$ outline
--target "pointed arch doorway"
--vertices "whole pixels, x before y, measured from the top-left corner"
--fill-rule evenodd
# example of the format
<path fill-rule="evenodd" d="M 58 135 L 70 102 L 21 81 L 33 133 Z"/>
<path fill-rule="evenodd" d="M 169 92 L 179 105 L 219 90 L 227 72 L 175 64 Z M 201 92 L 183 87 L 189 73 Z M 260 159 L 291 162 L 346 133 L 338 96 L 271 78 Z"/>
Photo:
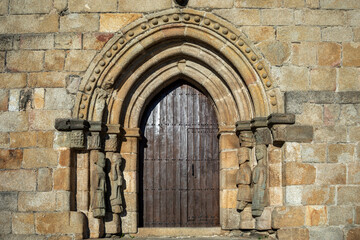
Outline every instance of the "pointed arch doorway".
<path fill-rule="evenodd" d="M 142 119 L 141 128 L 144 135 L 140 145 L 139 198 L 140 221 L 138 226 L 145 227 L 210 227 L 219 226 L 219 155 L 217 134 L 218 126 L 216 115 L 210 100 L 200 90 L 184 81 L 178 81 L 162 90 L 152 101 L 148 106 Z"/>

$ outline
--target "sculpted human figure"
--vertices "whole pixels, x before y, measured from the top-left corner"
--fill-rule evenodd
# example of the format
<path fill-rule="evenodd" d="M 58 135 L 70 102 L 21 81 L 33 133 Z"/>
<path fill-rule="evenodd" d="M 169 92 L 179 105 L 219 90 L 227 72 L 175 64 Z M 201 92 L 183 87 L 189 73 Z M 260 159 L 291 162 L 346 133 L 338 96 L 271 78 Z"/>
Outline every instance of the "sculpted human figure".
<path fill-rule="evenodd" d="M 93 176 L 93 180 L 94 188 L 92 200 L 92 206 L 93 216 L 96 218 L 101 218 L 105 216 L 106 209 L 105 208 L 105 198 L 106 184 L 104 168 L 105 166 L 105 157 L 104 153 L 100 152 L 99 151 L 97 162 L 95 162 L 95 167 Z"/>
<path fill-rule="evenodd" d="M 255 217 L 259 217 L 262 213 L 266 204 L 266 200 L 267 196 L 266 191 L 266 183 L 267 175 L 266 168 L 267 154 L 267 150 L 265 145 L 257 145 L 255 150 L 255 154 L 257 162 L 257 166 L 254 168 L 253 173 L 252 180 L 253 184 L 253 188 L 252 211 L 252 215 Z"/>
<path fill-rule="evenodd" d="M 110 200 L 112 208 L 113 213 L 121 213 L 123 210 L 123 205 L 121 193 L 121 189 L 123 185 L 123 178 L 121 170 L 122 160 L 122 156 L 118 153 L 114 153 L 112 157 L 111 166 L 110 178 L 111 184 L 111 191 Z"/>
<path fill-rule="evenodd" d="M 237 209 L 238 211 L 242 211 L 252 199 L 251 194 L 251 169 L 249 159 L 250 161 L 249 149 L 247 148 L 239 148 L 238 151 L 238 156 L 239 164 L 240 166 L 238 171 L 237 174 L 236 182 L 238 190 L 237 201 Z"/>

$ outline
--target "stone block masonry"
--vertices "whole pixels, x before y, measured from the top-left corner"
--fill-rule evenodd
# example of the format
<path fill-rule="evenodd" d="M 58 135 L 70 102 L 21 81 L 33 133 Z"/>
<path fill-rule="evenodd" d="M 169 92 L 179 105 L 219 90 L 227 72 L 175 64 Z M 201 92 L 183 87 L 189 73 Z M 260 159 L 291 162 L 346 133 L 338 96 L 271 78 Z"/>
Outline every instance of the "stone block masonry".
<path fill-rule="evenodd" d="M 89 215 L 90 200 L 88 154 L 71 148 L 71 134 L 55 131 L 54 124 L 56 118 L 72 118 L 76 113 L 75 106 L 96 116 L 102 97 L 107 108 L 136 100 L 126 98 L 114 91 L 104 97 L 102 91 L 89 96 L 95 86 L 103 89 L 113 79 L 121 80 L 111 87 L 116 90 L 134 87 L 125 81 L 130 76 L 152 76 L 159 69 L 165 73 L 156 80 L 163 83 L 177 71 L 187 80 L 202 74 L 202 81 L 198 89 L 204 89 L 214 82 L 232 78 L 230 89 L 242 89 L 234 93 L 218 86 L 212 88 L 217 95 L 214 105 L 225 102 L 233 96 L 240 110 L 236 119 L 229 118 L 233 123 L 218 122 L 222 132 L 219 136 L 221 181 L 220 202 L 221 223 L 228 230 L 253 229 L 260 225 L 265 230 L 276 231 L 277 239 L 360 239 L 360 75 L 360 0 L 354 0 L 189 0 L 185 8 L 180 7 L 172 0 L 106 0 L 1 0 L 0 8 L 0 239 L 62 239 L 71 240 L 91 237 L 87 223 L 101 235 L 101 223 Z M 296 124 L 287 126 L 270 126 L 271 131 L 280 132 L 278 144 L 269 145 L 267 190 L 269 198 L 264 217 L 252 218 L 250 205 L 240 214 L 236 209 L 237 196 L 236 173 L 239 167 L 238 157 L 239 137 L 234 133 L 235 122 L 270 115 L 263 109 L 278 109 L 282 113 L 296 114 Z M 138 230 L 139 208 L 139 170 L 138 138 L 128 128 L 128 141 L 120 149 L 126 162 L 123 175 L 125 183 L 124 198 L 127 214 L 120 215 L 123 233 L 134 233 Z M 234 59 L 236 54 L 249 61 L 238 69 L 245 72 L 252 65 L 256 71 L 240 77 L 243 81 L 242 86 L 236 86 L 238 70 L 224 59 Z M 161 90 L 150 84 L 146 90 L 133 92 L 139 101 L 148 102 Z M 128 57 L 136 52 L 149 62 L 136 69 L 129 67 L 127 74 L 116 75 L 127 63 L 136 67 L 138 62 Z M 246 97 L 265 95 L 269 100 L 267 105 L 247 108 Z M 196 40 L 196 27 L 217 32 L 219 38 Z M 172 61 L 173 68 L 165 69 L 161 64 L 145 73 L 140 72 L 148 66 L 164 60 Z M 181 32 L 185 34 L 180 38 L 152 46 L 158 40 L 173 36 Z M 142 39 L 143 35 L 153 30 L 156 26 L 162 29 L 151 39 Z M 204 65 L 213 67 L 215 74 L 194 71 Z M 111 64 L 112 68 L 106 76 L 96 73 L 97 69 L 103 69 Z M 217 109 L 219 118 L 229 115 L 228 109 Z M 212 42 L 211 50 L 190 48 L 194 44 L 207 47 Z M 238 35 L 231 36 L 237 31 L 244 35 L 245 42 L 238 42 Z M 86 103 L 97 102 L 96 108 L 88 111 Z M 231 28 L 224 24 L 215 25 L 216 19 L 226 20 Z M 173 13 L 178 8 L 188 12 L 188 16 Z M 177 52 L 182 52 L 182 60 L 173 58 Z M 134 105 L 134 112 L 141 114 L 143 110 Z M 119 52 L 125 56 L 120 59 L 112 57 Z M 120 117 L 106 114 L 111 121 Z M 264 91 L 260 90 L 254 83 L 264 85 Z M 154 21 L 147 21 L 164 10 Z M 187 23 L 187 28 L 180 29 L 181 23 Z M 91 82 L 90 74 L 96 76 L 95 82 Z M 90 86 L 83 83 L 83 79 L 89 79 Z M 121 119 L 128 119 L 119 109 Z M 170 24 L 179 28 L 166 29 Z M 243 120 L 248 112 L 251 118 Z M 158 55 L 164 48 L 169 51 Z M 114 222 L 107 222 L 115 229 Z M 233 43 L 239 46 L 232 50 Z"/>

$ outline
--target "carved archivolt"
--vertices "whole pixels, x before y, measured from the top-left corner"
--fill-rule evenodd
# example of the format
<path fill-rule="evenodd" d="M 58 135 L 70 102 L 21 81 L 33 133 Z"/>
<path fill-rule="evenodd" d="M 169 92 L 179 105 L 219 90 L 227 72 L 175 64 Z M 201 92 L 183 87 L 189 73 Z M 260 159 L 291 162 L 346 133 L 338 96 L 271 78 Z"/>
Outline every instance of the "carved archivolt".
<path fill-rule="evenodd" d="M 213 102 L 217 113 L 220 126 L 233 126 L 237 120 L 249 120 L 255 117 L 264 117 L 272 113 L 283 112 L 283 103 L 279 91 L 273 83 L 269 75 L 269 71 L 262 57 L 242 33 L 229 23 L 209 13 L 187 9 L 173 9 L 150 15 L 134 22 L 117 33 L 107 44 L 99 55 L 94 59 L 84 77 L 78 93 L 76 105 L 73 117 L 88 120 L 99 120 L 98 111 L 95 103 L 99 97 L 99 89 L 108 92 L 101 95 L 106 102 L 107 110 L 107 124 L 120 124 L 127 128 L 134 128 L 138 126 L 142 111 L 147 102 L 163 87 L 180 78 L 187 80 L 203 90 Z"/>

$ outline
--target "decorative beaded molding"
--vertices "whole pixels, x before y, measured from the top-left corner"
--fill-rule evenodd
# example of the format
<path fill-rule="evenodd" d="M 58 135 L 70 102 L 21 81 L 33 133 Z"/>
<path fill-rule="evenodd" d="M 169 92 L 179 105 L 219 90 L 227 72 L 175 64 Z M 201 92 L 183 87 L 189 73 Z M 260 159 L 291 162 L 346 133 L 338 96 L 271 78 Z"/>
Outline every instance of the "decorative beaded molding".
<path fill-rule="evenodd" d="M 113 90 L 114 85 L 123 68 L 143 52 L 146 47 L 169 39 L 183 37 L 185 43 L 188 37 L 202 42 L 207 41 L 213 48 L 218 50 L 219 54 L 224 54 L 226 59 L 234 65 L 241 59 L 248 68 L 249 74 L 242 74 L 242 70 L 238 68 L 240 75 L 244 80 L 247 87 L 256 85 L 257 93 L 251 93 L 253 100 L 259 98 L 257 103 L 254 103 L 255 109 L 261 105 L 262 109 L 256 111 L 256 117 L 262 116 L 266 116 L 272 113 L 283 112 L 283 102 L 278 88 L 274 87 L 266 64 L 261 55 L 255 49 L 249 40 L 237 29 L 229 23 L 210 13 L 188 9 L 171 9 L 162 12 L 149 15 L 130 24 L 117 33 L 106 45 L 103 49 L 92 62 L 84 76 L 78 93 L 75 108 L 73 113 L 73 117 L 83 119 L 92 120 L 90 114 L 95 106 L 96 89 L 100 88 L 106 91 L 110 94 Z M 115 64 L 119 70 L 118 75 L 110 76 L 108 75 Z M 163 39 L 152 39 L 155 34 L 163 36 Z M 220 41 L 223 45 L 218 45 Z"/>

